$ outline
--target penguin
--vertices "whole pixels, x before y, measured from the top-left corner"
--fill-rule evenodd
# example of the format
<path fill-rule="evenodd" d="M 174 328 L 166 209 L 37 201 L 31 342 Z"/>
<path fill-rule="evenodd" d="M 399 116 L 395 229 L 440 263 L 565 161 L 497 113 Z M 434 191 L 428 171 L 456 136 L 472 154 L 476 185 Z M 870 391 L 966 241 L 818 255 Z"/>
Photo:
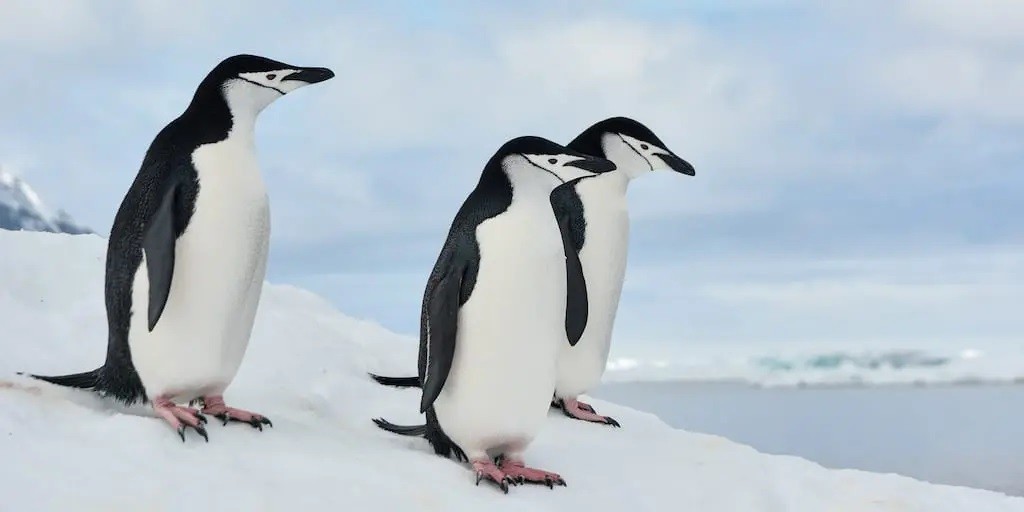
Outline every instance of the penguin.
<path fill-rule="evenodd" d="M 573 181 L 560 186 L 553 192 L 552 199 L 556 209 L 569 220 L 570 233 L 579 252 L 588 288 L 589 320 L 582 338 L 575 346 L 561 345 L 559 349 L 557 385 L 552 405 L 571 418 L 616 426 L 620 424 L 613 418 L 597 415 L 592 406 L 578 400 L 578 396 L 594 388 L 599 384 L 607 363 L 613 327 L 623 283 L 628 245 L 629 223 L 626 192 L 629 181 L 647 173 L 667 169 L 684 175 L 695 176 L 695 169 L 691 164 L 676 155 L 647 127 L 638 121 L 624 117 L 613 117 L 598 122 L 587 128 L 567 145 L 570 150 L 610 159 L 618 170 Z M 418 377 L 392 377 L 369 373 L 378 383 L 396 387 L 415 387 L 420 385 Z"/>
<path fill-rule="evenodd" d="M 229 421 L 244 422 L 260 430 L 273 424 L 266 416 L 225 405 L 223 394 L 236 375 L 248 345 L 266 271 L 270 226 L 269 200 L 256 158 L 255 125 L 259 113 L 275 100 L 299 88 L 331 79 L 335 74 L 327 68 L 295 66 L 255 55 L 234 55 L 218 63 L 199 84 L 188 107 L 157 134 L 145 154 L 141 167 L 118 209 L 109 235 L 105 272 L 105 302 L 108 325 L 108 346 L 104 365 L 92 371 L 62 376 L 30 376 L 58 385 L 86 389 L 127 404 L 146 403 L 185 440 L 185 429 L 192 428 L 208 442 L 206 414 L 216 416 L 226 426 Z"/>
<path fill-rule="evenodd" d="M 611 417 L 598 415 L 592 406 L 579 400 L 578 396 L 595 388 L 600 382 L 607 364 L 613 328 L 623 284 L 627 257 L 629 226 L 627 187 L 631 180 L 651 172 L 667 170 L 690 176 L 697 174 L 692 165 L 672 152 L 649 128 L 637 121 L 624 117 L 614 117 L 597 122 L 585 130 L 567 145 L 572 150 L 609 159 L 616 165 L 618 171 L 580 180 L 559 188 L 552 199 L 558 213 L 570 219 L 569 224 L 588 285 L 589 322 L 579 342 L 574 347 L 560 346 L 555 394 L 552 404 L 570 418 L 619 427 L 619 423 Z"/>
<path fill-rule="evenodd" d="M 422 301 L 418 373 L 422 388 L 420 412 L 426 414 L 424 425 L 400 426 L 381 418 L 373 419 L 380 428 L 397 434 L 425 437 L 438 455 L 470 463 L 476 474 L 476 483 L 486 479 L 507 493 L 510 485 L 530 482 L 551 486 L 566 484 L 559 474 L 525 466 L 523 454 L 544 424 L 555 384 L 558 346 L 575 344 L 585 329 L 588 311 L 586 285 L 576 246 L 572 246 L 567 215 L 556 216 L 550 194 L 561 183 L 616 170 L 609 160 L 576 152 L 541 137 L 525 136 L 507 141 L 487 162 L 476 185 L 457 212 L 426 285 Z"/>

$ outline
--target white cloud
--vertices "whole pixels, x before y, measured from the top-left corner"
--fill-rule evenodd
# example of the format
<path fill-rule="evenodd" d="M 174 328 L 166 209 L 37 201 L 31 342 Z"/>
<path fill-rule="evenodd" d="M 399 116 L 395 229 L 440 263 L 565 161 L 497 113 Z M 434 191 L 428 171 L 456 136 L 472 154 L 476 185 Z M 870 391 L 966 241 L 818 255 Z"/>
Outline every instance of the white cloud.
<path fill-rule="evenodd" d="M 933 116 L 943 119 L 957 119 L 975 123 L 1020 125 L 1024 120 L 1024 108 L 1020 92 L 1024 87 L 1024 5 L 1016 0 L 983 0 L 976 2 L 963 2 L 955 0 L 902 0 L 886 4 L 870 3 L 832 5 L 829 9 L 834 23 L 841 28 L 860 35 L 848 57 L 849 64 L 840 75 L 847 81 L 845 92 L 856 106 L 874 111 Z"/>
<path fill-rule="evenodd" d="M 526 132 L 567 141 L 588 125 L 610 115 L 632 115 L 654 127 L 665 140 L 676 140 L 680 151 L 712 156 L 735 150 L 753 134 L 770 127 L 778 107 L 771 77 L 761 76 L 762 67 L 719 52 L 716 44 L 694 26 L 678 23 L 660 25 L 630 20 L 593 17 L 575 20 L 560 20 L 523 27 L 513 24 L 461 38 L 430 29 L 411 34 L 369 23 L 340 20 L 311 37 L 333 50 L 331 58 L 349 79 L 340 82 L 330 100 L 341 130 L 364 150 L 413 148 L 427 146 L 457 150 L 471 141 L 480 162 L 504 140 Z"/>
<path fill-rule="evenodd" d="M 56 52 L 69 49 L 95 39 L 103 25 L 88 2 L 61 1 L 43 2 L 32 0 L 4 0 L 0 5 L 0 43 L 19 50 L 30 48 Z"/>
<path fill-rule="evenodd" d="M 990 122 L 1024 122 L 1024 101 L 1021 101 L 1024 83 L 1024 52 L 1003 55 L 982 47 L 965 44 L 958 45 L 944 44 L 900 49 L 869 63 L 864 71 L 864 75 L 874 92 L 891 106 L 919 112 L 953 116 L 976 116 Z"/>
<path fill-rule="evenodd" d="M 407 8 L 306 4 L 301 10 L 282 2 L 175 2 L 156 0 L 119 5 L 97 0 L 53 2 L 2 0 L 0 4 L 0 55 L 15 75 L 0 85 L 0 162 L 18 156 L 21 168 L 41 194 L 101 231 L 107 227 L 155 131 L 185 107 L 199 78 L 221 57 L 244 50 L 299 64 L 331 66 L 338 78 L 277 103 L 260 119 L 259 149 L 273 203 L 275 256 L 314 247 L 361 255 L 385 250 L 428 267 L 449 220 L 492 152 L 507 138 L 531 132 L 565 142 L 598 118 L 625 114 L 645 122 L 698 169 L 695 179 L 667 174 L 634 182 L 629 195 L 638 234 L 653 219 L 667 226 L 652 248 L 667 253 L 685 242 L 693 255 L 705 239 L 678 240 L 685 218 L 694 224 L 719 216 L 737 220 L 718 241 L 750 258 L 684 261 L 669 269 L 654 267 L 634 250 L 621 319 L 624 338 L 738 338 L 844 336 L 963 335 L 984 320 L 975 333 L 1004 335 L 1022 327 L 1003 305 L 1019 303 L 1014 284 L 1024 282 L 1020 272 L 985 257 L 936 262 L 922 256 L 825 262 L 766 257 L 762 229 L 771 221 L 740 213 L 775 214 L 819 234 L 837 215 L 823 207 L 804 220 L 779 201 L 827 194 L 842 179 L 872 174 L 878 190 L 903 204 L 904 247 L 946 236 L 938 253 L 966 235 L 913 231 L 934 209 L 926 187 L 966 188 L 963 162 L 971 162 L 970 185 L 986 180 L 1012 187 L 1004 164 L 1020 159 L 1019 143 L 992 136 L 989 126 L 1021 123 L 1024 85 L 1017 2 L 988 2 L 989 10 L 951 1 L 827 5 L 802 1 L 798 17 L 746 18 L 749 26 L 681 17 L 654 19 L 590 3 L 586 11 L 544 4 L 545 17 L 530 9 L 476 5 L 449 17 L 451 6 L 431 8 L 431 22 L 420 23 Z M 393 272 L 391 259 L 359 277 L 328 279 L 325 285 L 379 294 L 365 300 L 381 308 L 398 299 L 415 306 L 424 276 L 379 284 L 376 272 Z M 919 117 L 940 119 L 935 125 L 900 133 L 886 130 Z M 835 232 L 835 243 L 854 248 L 871 233 Z M 794 227 L 779 244 L 802 247 L 804 233 Z M 338 256 L 336 265 L 342 272 L 350 261 Z M 954 151 L 962 160 L 944 161 Z"/>
<path fill-rule="evenodd" d="M 979 42 L 1012 45 L 1024 42 L 1024 3 L 1017 0 L 974 0 L 967 2 L 956 0 L 903 0 L 899 5 L 899 12 L 909 20 L 939 31 L 945 36 L 954 36 Z"/>
<path fill-rule="evenodd" d="M 878 340 L 900 341 L 930 339 L 936 342 L 982 339 L 1017 344 L 1024 325 L 1017 306 L 1024 300 L 1024 246 L 1008 246 L 833 259 L 761 255 L 689 259 L 677 263 L 638 265 L 631 261 L 619 315 L 622 337 L 636 340 L 663 339 L 671 332 L 680 340 L 720 341 L 795 342 Z"/>

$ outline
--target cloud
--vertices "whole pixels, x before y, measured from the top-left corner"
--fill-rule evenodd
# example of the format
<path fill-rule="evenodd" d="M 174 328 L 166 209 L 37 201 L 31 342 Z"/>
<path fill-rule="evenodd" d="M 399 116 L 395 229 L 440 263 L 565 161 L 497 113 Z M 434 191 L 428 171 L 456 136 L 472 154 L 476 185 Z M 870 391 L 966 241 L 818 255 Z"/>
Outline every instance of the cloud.
<path fill-rule="evenodd" d="M 689 259 L 683 263 L 630 267 L 619 316 L 622 338 L 682 343 L 687 340 L 705 342 L 850 342 L 886 340 L 896 344 L 929 340 L 935 343 L 995 340 L 1005 344 L 1020 343 L 1018 334 L 1024 326 L 1016 307 L 1024 297 L 1024 246 L 1011 246 L 995 249 L 949 252 L 941 254 L 917 253 L 894 256 L 880 255 L 834 259 L 785 256 L 767 257 L 733 257 L 722 259 Z"/>
<path fill-rule="evenodd" d="M 77 45 L 93 41 L 100 29 L 101 23 L 93 9 L 86 2 L 56 2 L 42 3 L 31 0 L 5 0 L 0 7 L 0 43 L 17 50 L 33 49 L 49 51 L 62 51 Z"/>
<path fill-rule="evenodd" d="M 1024 34 L 1021 29 L 1024 25 L 1024 5 L 1015 0 L 980 0 L 968 3 L 951 0 L 904 0 L 899 3 L 898 11 L 908 20 L 940 32 L 942 36 L 955 36 L 966 40 L 997 45 L 1019 45 L 1024 39 Z"/>
<path fill-rule="evenodd" d="M 868 64 L 863 72 L 868 86 L 889 106 L 898 107 L 918 113 L 963 116 L 975 116 L 986 122 L 1024 124 L 1024 105 L 1019 100 L 1021 91 L 1024 87 L 1024 51 L 1000 53 L 978 45 L 960 44 L 937 44 L 901 49 Z"/>
<path fill-rule="evenodd" d="M 300 9 L 279 1 L 177 2 L 154 0 L 117 5 L 97 0 L 49 2 L 0 1 L 0 55 L 10 78 L 0 82 L 0 163 L 14 161 L 41 195 L 102 232 L 111 220 L 155 132 L 185 107 L 199 79 L 223 56 L 247 51 L 305 65 L 329 65 L 339 77 L 277 102 L 262 115 L 256 136 L 273 215 L 272 277 L 311 286 L 357 314 L 386 318 L 387 325 L 412 333 L 423 282 L 453 215 L 492 152 L 506 139 L 529 132 L 566 142 L 589 124 L 611 115 L 629 115 L 649 124 L 670 147 L 696 165 L 698 176 L 652 175 L 630 185 L 632 232 L 629 281 L 620 324 L 624 340 L 807 338 L 885 336 L 965 336 L 973 332 L 1002 336 L 1021 330 L 1005 308 L 1024 277 L 1010 270 L 993 283 L 964 272 L 965 258 L 936 268 L 924 257 L 1024 243 L 1018 223 L 1024 179 L 1009 171 L 1024 164 L 1024 149 L 1019 142 L 1024 76 L 1018 2 L 986 0 L 984 8 L 956 2 L 831 3 L 773 0 L 739 4 L 638 2 L 627 7 L 611 2 L 486 4 L 459 2 L 427 7 L 417 2 L 308 2 Z M 838 254 L 854 263 L 836 264 Z"/>

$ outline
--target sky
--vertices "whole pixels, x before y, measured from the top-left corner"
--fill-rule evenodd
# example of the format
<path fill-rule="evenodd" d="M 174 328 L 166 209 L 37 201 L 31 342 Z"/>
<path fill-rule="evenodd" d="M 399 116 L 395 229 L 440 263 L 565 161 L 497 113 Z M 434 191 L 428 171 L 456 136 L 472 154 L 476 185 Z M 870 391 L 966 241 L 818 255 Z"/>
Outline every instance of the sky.
<path fill-rule="evenodd" d="M 342 311 L 408 334 L 416 333 L 422 288 L 453 216 L 491 153 L 511 137 L 530 134 L 565 142 L 599 119 L 622 114 L 643 122 L 698 171 L 692 178 L 666 172 L 642 177 L 629 186 L 632 221 L 628 270 L 616 327 L 616 347 L 684 347 L 689 344 L 884 343 L 888 345 L 987 342 L 1024 345 L 1024 226 L 1024 4 L 1016 0 L 761 1 L 518 1 L 514 2 L 314 1 L 298 6 L 264 0 L 208 2 L 197 1 L 4 0 L 0 5 L 0 165 L 22 176 L 49 202 L 105 234 L 153 136 L 186 107 L 198 82 L 222 57 L 250 52 L 298 65 L 331 67 L 338 77 L 279 99 L 261 115 L 257 129 L 259 156 L 271 199 L 273 229 L 268 280 L 307 287 L 330 298 Z"/>

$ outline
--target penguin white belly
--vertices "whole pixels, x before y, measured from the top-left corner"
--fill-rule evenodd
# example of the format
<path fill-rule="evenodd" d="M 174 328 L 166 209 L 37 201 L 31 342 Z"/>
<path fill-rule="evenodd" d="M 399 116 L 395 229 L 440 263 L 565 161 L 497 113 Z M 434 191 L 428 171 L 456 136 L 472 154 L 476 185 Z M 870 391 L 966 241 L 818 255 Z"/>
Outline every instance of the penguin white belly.
<path fill-rule="evenodd" d="M 580 256 L 588 293 L 588 321 L 582 337 L 574 347 L 559 345 L 556 395 L 560 398 L 573 398 L 594 388 L 599 384 L 607 364 L 613 328 L 623 284 L 628 246 L 629 220 L 624 189 L 612 183 L 594 178 L 582 182 L 577 189 L 584 206 L 587 228 L 584 246 Z"/>
<path fill-rule="evenodd" d="M 198 172 L 199 188 L 192 217 L 185 231 L 176 242 L 174 271 L 168 299 L 163 314 L 152 332 L 146 328 L 149 286 L 145 258 L 136 273 L 132 293 L 132 320 L 128 334 L 133 363 L 150 399 L 161 396 L 187 400 L 203 395 L 223 393 L 236 374 L 247 347 L 265 275 L 270 226 L 269 203 L 251 145 L 230 139 L 201 147 L 193 153 L 194 165 Z"/>
<path fill-rule="evenodd" d="M 475 232 L 481 249 L 479 271 L 471 297 L 460 309 L 454 360 L 444 387 L 434 404 L 439 424 L 449 437 L 472 458 L 479 457 L 488 449 L 516 453 L 525 449 L 537 434 L 546 418 L 555 379 L 555 360 L 558 344 L 567 343 L 565 332 L 566 283 L 563 245 L 549 203 L 536 202 L 532 204 L 513 204 L 506 212 L 480 224 Z"/>

